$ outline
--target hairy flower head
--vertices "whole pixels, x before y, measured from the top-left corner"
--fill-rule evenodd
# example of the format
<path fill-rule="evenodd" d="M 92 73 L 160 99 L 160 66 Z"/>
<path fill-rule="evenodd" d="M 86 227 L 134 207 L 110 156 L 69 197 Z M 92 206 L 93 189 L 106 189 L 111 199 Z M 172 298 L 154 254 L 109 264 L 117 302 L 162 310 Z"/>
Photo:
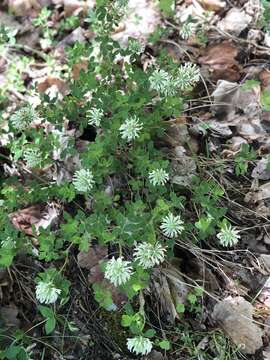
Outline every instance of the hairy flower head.
<path fill-rule="evenodd" d="M 217 234 L 217 238 L 218 238 L 221 245 L 224 246 L 231 247 L 237 244 L 240 238 L 239 231 L 235 229 L 230 225 L 232 224 L 224 224 L 221 229 L 221 231 Z"/>
<path fill-rule="evenodd" d="M 26 163 L 26 166 L 30 168 L 32 168 L 39 167 L 41 163 L 42 159 L 42 155 L 39 149 L 35 148 L 28 148 L 30 149 L 26 149 L 23 153 L 23 158 Z"/>
<path fill-rule="evenodd" d="M 107 262 L 105 272 L 105 278 L 107 279 L 117 287 L 118 286 L 126 283 L 130 278 L 132 273 L 132 269 L 130 265 L 131 264 L 129 261 L 125 261 L 122 257 L 120 257 L 116 259 L 113 257 L 112 259 Z"/>
<path fill-rule="evenodd" d="M 199 68 L 195 65 L 197 64 L 189 63 L 185 63 L 185 64 L 180 66 L 177 72 L 177 73 L 176 77 L 174 81 L 176 87 L 183 91 L 187 90 L 198 82 L 200 78 L 200 73 Z"/>
<path fill-rule="evenodd" d="M 34 121 L 37 116 L 37 115 L 34 109 L 30 106 L 25 106 L 15 112 L 10 116 L 9 120 L 12 126 L 17 130 L 21 131 L 27 128 L 32 121 Z"/>
<path fill-rule="evenodd" d="M 59 296 L 61 292 L 61 289 L 56 288 L 53 283 L 52 281 L 48 282 L 43 281 L 39 281 L 36 287 L 36 296 L 37 300 L 41 303 L 50 304 L 55 303 Z"/>
<path fill-rule="evenodd" d="M 99 109 L 99 108 L 94 107 L 92 108 L 86 112 L 87 120 L 88 118 L 88 123 L 89 125 L 93 125 L 97 127 L 99 127 L 104 115 L 103 110 Z"/>
<path fill-rule="evenodd" d="M 149 180 L 151 184 L 155 186 L 158 185 L 165 185 L 165 184 L 169 179 L 169 175 L 164 169 L 160 168 L 154 170 L 149 173 Z"/>
<path fill-rule="evenodd" d="M 180 36 L 185 40 L 189 39 L 195 32 L 196 28 L 196 26 L 193 22 L 189 21 L 187 21 L 183 23 L 179 32 Z"/>
<path fill-rule="evenodd" d="M 122 138 L 128 141 L 131 141 L 139 137 L 139 133 L 142 129 L 143 127 L 142 123 L 140 123 L 138 117 L 137 119 L 136 115 L 125 120 L 125 122 L 120 126 L 119 130 Z"/>
<path fill-rule="evenodd" d="M 76 171 L 73 177 L 73 184 L 76 190 L 80 192 L 84 192 L 86 193 L 90 191 L 93 188 L 94 180 L 93 174 L 91 170 L 87 169 L 81 169 Z"/>
<path fill-rule="evenodd" d="M 129 351 L 133 352 L 137 355 L 141 354 L 142 355 L 146 355 L 150 353 L 152 349 L 153 345 L 150 339 L 146 338 L 142 336 L 135 336 L 137 337 L 127 339 L 127 347 Z"/>
<path fill-rule="evenodd" d="M 184 223 L 179 215 L 175 216 L 171 213 L 170 213 L 165 217 L 163 218 L 162 223 L 160 227 L 164 235 L 170 238 L 176 237 L 178 235 L 184 230 L 184 226 L 183 225 Z"/>
<path fill-rule="evenodd" d="M 163 262 L 165 257 L 166 249 L 161 246 L 158 242 L 154 244 L 155 245 L 145 242 L 142 243 L 137 245 L 134 251 L 135 259 L 139 264 L 141 266 L 145 269 L 151 268 Z"/>
<path fill-rule="evenodd" d="M 149 78 L 150 86 L 150 90 L 154 90 L 161 94 L 162 95 L 166 96 L 175 94 L 176 90 L 172 76 L 169 73 L 162 69 L 155 69 Z"/>

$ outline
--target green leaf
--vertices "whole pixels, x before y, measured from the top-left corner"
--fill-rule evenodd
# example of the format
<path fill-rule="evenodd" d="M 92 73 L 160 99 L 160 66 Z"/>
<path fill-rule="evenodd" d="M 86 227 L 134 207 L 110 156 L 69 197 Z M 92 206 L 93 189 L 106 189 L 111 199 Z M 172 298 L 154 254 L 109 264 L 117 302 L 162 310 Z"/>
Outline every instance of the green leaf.
<path fill-rule="evenodd" d="M 145 337 L 150 338 L 154 337 L 156 335 L 156 331 L 154 329 L 150 329 L 148 330 L 144 333 L 144 335 Z"/>
<path fill-rule="evenodd" d="M 170 341 L 166 340 L 163 340 L 159 342 L 159 345 L 161 349 L 165 350 L 169 350 L 171 346 Z"/>
<path fill-rule="evenodd" d="M 173 0 L 159 0 L 159 6 L 161 10 L 162 11 L 167 15 L 171 15 L 173 12 L 175 8 L 175 1 Z"/>
<path fill-rule="evenodd" d="M 131 325 L 132 321 L 133 317 L 132 319 L 132 316 L 126 315 L 122 315 L 121 324 L 124 327 L 129 327 Z"/>
<path fill-rule="evenodd" d="M 51 333 L 52 333 L 55 328 L 56 324 L 56 320 L 55 317 L 50 317 L 52 318 L 48 318 L 45 324 L 45 331 L 47 335 Z"/>
<path fill-rule="evenodd" d="M 192 303 L 192 305 L 196 304 L 197 300 L 197 299 L 196 295 L 192 294 L 188 294 L 187 298 L 191 305 Z"/>
<path fill-rule="evenodd" d="M 242 83 L 241 90 L 245 91 L 250 90 L 260 84 L 260 82 L 256 80 L 246 80 L 243 84 Z"/>
<path fill-rule="evenodd" d="M 177 303 L 176 309 L 179 314 L 183 314 L 185 311 L 185 305 L 181 303 L 179 303 L 178 305 Z"/>
<path fill-rule="evenodd" d="M 144 287 L 140 284 L 136 283 L 132 285 L 132 287 L 135 292 L 137 292 L 143 288 Z"/>
<path fill-rule="evenodd" d="M 51 318 L 54 317 L 54 313 L 52 309 L 51 308 L 40 305 L 39 304 L 38 308 L 43 317 L 47 318 Z"/>
<path fill-rule="evenodd" d="M 263 91 L 262 91 L 261 95 L 260 100 L 263 110 L 268 111 L 270 111 L 270 92 L 269 90 L 265 90 Z"/>

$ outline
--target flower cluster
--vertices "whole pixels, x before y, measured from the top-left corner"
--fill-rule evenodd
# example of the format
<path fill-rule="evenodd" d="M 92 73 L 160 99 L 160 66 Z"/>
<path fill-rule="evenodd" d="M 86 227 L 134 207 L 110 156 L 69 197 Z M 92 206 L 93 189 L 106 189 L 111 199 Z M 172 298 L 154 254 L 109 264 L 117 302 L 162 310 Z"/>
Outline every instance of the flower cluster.
<path fill-rule="evenodd" d="M 237 244 L 240 238 L 239 231 L 235 229 L 230 225 L 232 224 L 224 224 L 221 229 L 221 231 L 217 234 L 217 238 L 218 238 L 221 245 L 224 246 L 231 247 Z"/>
<path fill-rule="evenodd" d="M 95 107 L 92 108 L 86 112 L 86 115 L 88 120 L 88 124 L 91 125 L 98 127 L 99 127 L 102 119 L 104 115 L 103 110 Z"/>
<path fill-rule="evenodd" d="M 36 297 L 40 303 L 51 304 L 56 302 L 61 292 L 61 289 L 56 288 L 53 283 L 52 281 L 47 282 L 43 281 L 39 281 L 36 287 Z"/>
<path fill-rule="evenodd" d="M 149 179 L 150 183 L 154 186 L 161 185 L 165 185 L 165 184 L 169 179 L 169 175 L 165 170 L 160 168 L 161 169 L 156 169 L 150 172 L 149 175 Z"/>
<path fill-rule="evenodd" d="M 42 155 L 39 149 L 35 148 L 28 148 L 30 149 L 26 149 L 23 153 L 23 158 L 26 163 L 26 166 L 30 168 L 32 168 L 39 167 L 42 161 Z"/>
<path fill-rule="evenodd" d="M 137 355 L 141 354 L 142 355 L 146 355 L 150 353 L 152 349 L 153 345 L 150 339 L 146 338 L 142 336 L 135 336 L 137 337 L 127 339 L 127 347 L 129 351 L 133 352 Z"/>
<path fill-rule="evenodd" d="M 192 22 L 190 21 L 185 21 L 187 22 L 183 23 L 179 32 L 180 36 L 185 40 L 189 39 L 192 35 L 194 35 L 196 29 L 196 25 Z"/>
<path fill-rule="evenodd" d="M 136 246 L 134 253 L 135 257 L 135 260 L 138 261 L 139 265 L 146 269 L 154 267 L 156 265 L 158 265 L 163 262 L 165 257 L 166 249 L 162 247 L 160 243 L 155 243 L 154 245 L 146 242 L 144 242 Z"/>
<path fill-rule="evenodd" d="M 170 238 L 176 237 L 178 235 L 184 230 L 184 226 L 183 225 L 184 223 L 179 215 L 175 216 L 171 213 L 169 213 L 162 221 L 162 223 L 160 227 L 164 235 Z"/>
<path fill-rule="evenodd" d="M 17 130 L 21 131 L 27 128 L 32 121 L 34 121 L 37 116 L 36 112 L 35 111 L 32 107 L 28 106 L 25 106 L 18 110 L 10 116 L 9 120 L 12 126 Z"/>
<path fill-rule="evenodd" d="M 129 265 L 132 264 L 128 261 L 124 261 L 122 257 L 120 257 L 116 259 L 113 257 L 112 259 L 107 262 L 105 272 L 105 278 L 107 279 L 116 286 L 118 286 L 126 283 L 130 278 L 132 274 L 132 267 Z"/>
<path fill-rule="evenodd" d="M 180 66 L 178 70 L 177 75 L 175 81 L 175 86 L 181 90 L 182 91 L 184 91 L 195 85 L 199 80 L 200 78 L 200 73 L 199 69 L 195 64 L 191 63 L 184 63 L 186 64 Z"/>
<path fill-rule="evenodd" d="M 164 70 L 154 70 L 149 78 L 150 86 L 150 90 L 156 90 L 160 95 L 167 96 L 172 96 L 176 94 L 178 90 L 184 91 L 195 85 L 195 83 L 199 81 L 200 76 L 200 72 L 198 67 L 194 64 L 190 63 L 186 63 L 180 66 L 175 76 L 170 75 L 169 73 Z"/>
<path fill-rule="evenodd" d="M 167 96 L 171 96 L 175 95 L 176 91 L 176 89 L 174 85 L 172 76 L 167 72 L 165 70 L 161 69 L 159 70 L 157 69 L 153 71 L 153 72 L 149 78 L 150 86 L 150 90 L 154 90 L 161 94 L 162 95 Z"/>
<path fill-rule="evenodd" d="M 76 171 L 73 177 L 73 184 L 75 188 L 77 191 L 86 193 L 90 191 L 93 187 L 94 183 L 94 179 L 92 171 L 88 169 L 81 169 Z"/>
<path fill-rule="evenodd" d="M 142 123 L 140 123 L 138 117 L 137 119 L 136 115 L 125 120 L 125 122 L 120 126 L 119 130 L 122 138 L 130 142 L 138 137 L 139 137 L 139 132 L 141 131 L 143 127 Z"/>
<path fill-rule="evenodd" d="M 136 39 L 132 39 L 134 38 L 130 39 L 129 38 L 128 45 L 128 49 L 131 54 L 135 55 L 139 55 L 144 52 L 145 49 L 145 45 L 141 42 Z"/>

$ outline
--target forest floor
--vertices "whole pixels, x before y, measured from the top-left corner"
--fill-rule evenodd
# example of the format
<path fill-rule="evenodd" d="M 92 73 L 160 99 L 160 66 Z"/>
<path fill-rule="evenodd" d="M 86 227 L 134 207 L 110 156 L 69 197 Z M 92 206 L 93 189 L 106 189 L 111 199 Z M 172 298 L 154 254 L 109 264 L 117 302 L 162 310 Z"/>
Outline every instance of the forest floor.
<path fill-rule="evenodd" d="M 112 35 L 124 47 L 129 36 L 138 39 L 144 46 L 138 66 L 146 70 L 157 56 L 169 57 L 174 64 L 181 64 L 188 61 L 198 65 L 201 73 L 201 79 L 187 99 L 180 117 L 170 119 L 166 137 L 159 139 L 159 146 L 171 151 L 172 183 L 182 187 L 182 192 L 187 198 L 194 175 L 202 178 L 195 195 L 198 206 L 211 207 L 218 203 L 218 209 L 227 209 L 226 217 L 240 233 L 241 239 L 235 246 L 222 248 L 207 239 L 214 236 L 210 227 L 211 218 L 202 216 L 196 226 L 206 238 L 190 246 L 179 238 L 170 266 L 156 267 L 152 275 L 150 285 L 144 292 L 146 322 L 168 341 L 144 357 L 131 354 L 126 347 L 127 329 L 121 326 L 121 308 L 124 302 L 122 295 L 113 289 L 114 311 L 107 311 L 100 307 L 90 285 L 100 281 L 97 266 L 108 254 L 110 247 L 95 244 L 87 251 L 80 251 L 74 246 L 68 247 L 68 257 L 47 261 L 57 267 L 65 269 L 65 278 L 71 282 L 69 302 L 62 309 L 62 324 L 47 336 L 44 332 L 41 315 L 36 311 L 35 279 L 38 272 L 47 267 L 46 261 L 18 252 L 11 266 L 0 268 L 0 359 L 69 359 L 118 360 L 143 359 L 208 360 L 270 359 L 270 136 L 270 2 L 255 0 L 201 0 L 165 1 L 131 0 L 125 18 Z M 84 58 L 72 64 L 66 60 L 72 49 L 91 44 L 96 35 L 89 24 L 95 1 L 69 0 L 3 0 L 0 5 L 0 125 L 1 181 L 18 176 L 20 182 L 30 174 L 19 154 L 13 164 L 10 154 L 7 126 L 8 119 L 21 104 L 31 104 L 34 108 L 40 105 L 40 96 L 57 97 L 60 102 L 71 93 L 70 83 L 79 78 L 80 71 L 87 71 L 87 62 Z M 34 229 L 50 227 L 57 230 L 64 221 L 63 212 L 74 213 L 72 206 L 48 202 L 39 203 L 33 198 L 32 203 L 26 203 L 8 214 L 12 227 L 29 238 L 38 250 L 39 246 Z M 58 179 L 71 175 L 60 168 L 45 167 L 30 176 L 43 177 L 48 175 Z M 94 135 L 89 127 L 79 134 L 70 125 L 67 129 L 68 136 L 80 139 L 82 148 Z M 11 340 L 24 347 L 27 355 L 8 354 L 4 349 L 10 345 Z M 188 218 L 195 223 L 198 215 L 196 205 L 186 209 Z M 0 195 L 16 202 L 10 189 Z"/>

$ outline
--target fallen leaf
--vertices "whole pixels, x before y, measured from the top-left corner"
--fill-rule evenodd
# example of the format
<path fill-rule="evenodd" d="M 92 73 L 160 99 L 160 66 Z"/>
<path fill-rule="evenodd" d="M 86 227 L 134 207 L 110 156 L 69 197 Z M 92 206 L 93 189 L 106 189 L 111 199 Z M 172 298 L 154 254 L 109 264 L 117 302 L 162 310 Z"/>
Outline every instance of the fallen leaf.
<path fill-rule="evenodd" d="M 77 80 L 79 78 L 80 74 L 81 71 L 86 72 L 88 68 L 89 61 L 87 59 L 83 59 L 78 63 L 74 64 L 72 68 L 72 75 L 74 80 Z"/>
<path fill-rule="evenodd" d="M 241 351 L 247 354 L 253 354 L 259 349 L 263 346 L 262 339 L 262 332 L 258 325 L 255 324 L 252 319 L 254 310 L 252 305 L 242 297 L 239 296 L 234 298 L 230 297 L 227 298 L 218 303 L 214 307 L 213 313 L 212 315 L 215 320 L 237 346 L 242 346 Z"/>
<path fill-rule="evenodd" d="M 160 23 L 161 20 L 160 13 L 157 6 L 153 1 L 145 0 L 133 0 L 129 2 L 127 12 L 118 28 L 112 36 L 113 39 L 119 42 L 122 46 L 126 46 L 130 37 L 138 39 L 143 43 L 146 42 L 150 34 L 152 34 Z"/>
<path fill-rule="evenodd" d="M 9 0 L 8 2 L 9 10 L 17 16 L 30 16 L 32 17 L 37 16 L 41 9 L 41 6 L 38 0 Z"/>
<path fill-rule="evenodd" d="M 187 298 L 188 292 L 188 288 L 183 279 L 178 269 L 175 266 L 171 265 L 165 269 L 156 268 L 153 273 L 151 285 L 152 294 L 156 297 L 161 308 L 161 315 L 165 317 L 167 321 L 173 324 L 175 320 L 179 318 L 176 308 L 178 304 L 185 304 Z"/>
<path fill-rule="evenodd" d="M 216 12 L 221 10 L 226 6 L 226 2 L 225 1 L 215 0 L 198 0 L 198 1 L 203 7 L 205 9 L 209 11 L 216 11 Z"/>
<path fill-rule="evenodd" d="M 67 95 L 69 91 L 69 87 L 67 83 L 63 80 L 59 78 L 55 77 L 47 76 L 38 80 L 38 84 L 37 87 L 39 92 L 42 93 L 47 93 L 48 91 L 49 90 L 54 87 L 56 90 L 57 91 L 63 96 Z"/>
<path fill-rule="evenodd" d="M 79 27 L 74 30 L 62 40 L 58 43 L 57 48 L 62 47 L 64 47 L 68 45 L 73 45 L 76 43 L 83 43 L 85 42 L 85 38 L 83 29 L 80 27 Z"/>
<path fill-rule="evenodd" d="M 199 58 L 199 63 L 203 65 L 207 65 L 209 67 L 211 74 L 211 78 L 214 82 L 220 79 L 231 81 L 236 81 L 240 79 L 241 75 L 241 67 L 235 57 L 238 55 L 238 48 L 233 45 L 228 41 L 224 41 L 217 45 L 212 45 L 208 47 L 204 50 L 205 55 Z"/>
<path fill-rule="evenodd" d="M 252 19 L 252 18 L 243 11 L 237 8 L 231 8 L 227 13 L 225 17 L 218 23 L 218 28 L 219 28 L 223 31 L 233 34 L 237 36 L 249 25 Z"/>
<path fill-rule="evenodd" d="M 77 257 L 78 263 L 81 268 L 85 268 L 89 270 L 96 265 L 108 255 L 108 252 L 107 247 L 105 247 L 97 245 L 93 245 L 93 246 L 89 248 L 88 252 L 79 252 L 78 256 Z"/>
<path fill-rule="evenodd" d="M 1 323 L 1 328 L 19 328 L 20 324 L 20 321 L 17 316 L 18 316 L 19 312 L 17 307 L 14 305 L 9 305 L 11 306 L 6 306 L 0 307 L 0 320 L 2 320 Z"/>
<path fill-rule="evenodd" d="M 262 158 L 261 160 L 257 161 L 256 167 L 253 170 L 251 176 L 256 179 L 265 180 L 269 180 L 270 178 L 270 171 L 267 169 L 269 162 L 267 158 Z"/>
<path fill-rule="evenodd" d="M 87 14 L 89 4 L 84 1 L 76 0 L 63 0 L 64 8 L 64 13 L 65 17 L 74 16 L 78 16 L 80 13 Z"/>
<path fill-rule="evenodd" d="M 10 220 L 14 227 L 20 231 L 24 232 L 25 234 L 33 236 L 34 235 L 33 231 L 32 226 L 34 226 L 37 232 L 40 227 L 45 229 L 51 225 L 56 221 L 60 214 L 60 210 L 58 206 L 54 204 L 50 204 L 46 205 L 42 204 L 37 204 L 24 209 L 19 210 L 9 215 Z"/>

